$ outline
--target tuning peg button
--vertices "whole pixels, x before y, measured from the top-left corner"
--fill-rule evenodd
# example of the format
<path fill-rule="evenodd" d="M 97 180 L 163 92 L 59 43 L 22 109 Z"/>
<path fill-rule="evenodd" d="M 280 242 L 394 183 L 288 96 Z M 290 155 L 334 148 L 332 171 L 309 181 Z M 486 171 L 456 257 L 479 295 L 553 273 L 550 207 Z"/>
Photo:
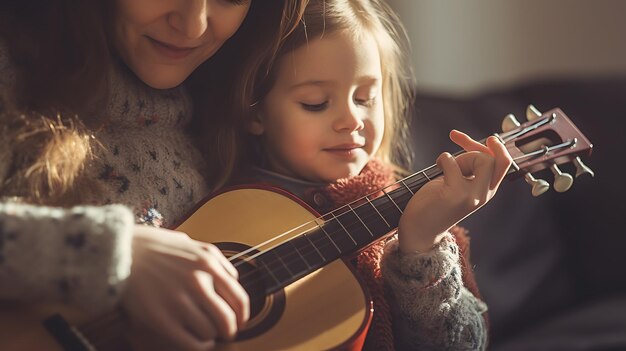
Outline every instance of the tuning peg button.
<path fill-rule="evenodd" d="M 524 174 L 525 181 L 532 186 L 532 195 L 536 197 L 543 194 L 544 193 L 548 190 L 549 190 L 550 186 L 548 182 L 542 179 L 536 179 L 532 174 L 528 172 Z"/>
<path fill-rule="evenodd" d="M 504 117 L 504 118 L 501 125 L 503 132 L 507 132 L 514 129 L 519 127 L 521 125 L 514 115 L 513 114 L 509 114 Z"/>
<path fill-rule="evenodd" d="M 594 171 L 593 171 L 587 166 L 583 163 L 579 156 L 577 156 L 574 160 L 573 162 L 576 167 L 577 171 L 576 173 L 576 177 L 586 174 L 590 175 L 592 177 L 596 176 L 595 175 Z"/>
<path fill-rule="evenodd" d="M 564 192 L 568 190 L 572 186 L 573 182 L 573 178 L 569 173 L 564 173 L 560 170 L 556 164 L 552 164 L 550 168 L 552 172 L 553 172 L 555 176 L 554 189 L 558 192 Z"/>
<path fill-rule="evenodd" d="M 535 120 L 536 119 L 542 116 L 542 114 L 534 105 L 530 104 L 528 106 L 526 110 L 526 116 L 529 121 Z"/>

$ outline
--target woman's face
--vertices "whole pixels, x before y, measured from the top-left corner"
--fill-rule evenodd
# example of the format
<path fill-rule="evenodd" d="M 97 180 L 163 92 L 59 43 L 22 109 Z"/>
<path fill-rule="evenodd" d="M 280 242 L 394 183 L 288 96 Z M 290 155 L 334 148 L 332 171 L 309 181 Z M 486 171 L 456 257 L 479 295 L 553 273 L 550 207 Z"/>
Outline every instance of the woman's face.
<path fill-rule="evenodd" d="M 117 0 L 114 31 L 115 46 L 122 59 L 141 80 L 151 87 L 159 89 L 171 88 L 180 84 L 201 64 L 213 55 L 237 30 L 246 16 L 251 0 Z"/>

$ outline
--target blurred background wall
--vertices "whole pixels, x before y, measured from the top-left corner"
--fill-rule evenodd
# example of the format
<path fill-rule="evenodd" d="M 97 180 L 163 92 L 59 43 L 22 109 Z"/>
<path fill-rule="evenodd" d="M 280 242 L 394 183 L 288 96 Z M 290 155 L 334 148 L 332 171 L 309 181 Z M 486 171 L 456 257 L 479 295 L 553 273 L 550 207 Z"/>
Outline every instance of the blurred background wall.
<path fill-rule="evenodd" d="M 467 94 L 484 89 L 494 88 L 541 78 L 626 75 L 626 1 L 615 0 L 388 0 L 392 7 L 398 11 L 408 31 L 413 46 L 412 61 L 421 91 Z"/>

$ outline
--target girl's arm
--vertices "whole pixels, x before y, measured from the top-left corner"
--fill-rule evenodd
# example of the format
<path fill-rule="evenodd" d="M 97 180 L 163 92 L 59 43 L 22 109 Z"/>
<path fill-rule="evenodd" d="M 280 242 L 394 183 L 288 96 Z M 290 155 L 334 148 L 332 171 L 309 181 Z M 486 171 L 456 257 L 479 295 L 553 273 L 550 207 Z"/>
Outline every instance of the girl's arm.
<path fill-rule="evenodd" d="M 430 251 L 423 253 L 404 253 L 399 249 L 398 240 L 392 240 L 386 245 L 381 264 L 381 270 L 386 284 L 389 289 L 393 299 L 391 303 L 396 347 L 403 350 L 425 349 L 476 350 L 485 349 L 487 342 L 487 327 L 483 315 L 487 310 L 486 305 L 465 288 L 463 282 L 458 247 L 452 234 L 446 233 Z"/>
<path fill-rule="evenodd" d="M 486 347 L 487 333 L 482 315 L 486 310 L 486 306 L 470 293 L 463 284 L 458 245 L 449 231 L 457 223 L 481 207 L 493 197 L 512 162 L 506 148 L 494 137 L 487 138 L 486 147 L 462 133 L 454 131 L 450 134 L 452 140 L 468 152 L 455 157 L 445 152 L 436 160 L 444 175 L 429 182 L 421 188 L 409 202 L 400 220 L 397 239 L 388 243 L 381 265 L 383 276 L 395 300 L 397 315 L 393 326 L 398 336 L 398 344 L 404 348 L 447 349 L 482 349 Z"/>

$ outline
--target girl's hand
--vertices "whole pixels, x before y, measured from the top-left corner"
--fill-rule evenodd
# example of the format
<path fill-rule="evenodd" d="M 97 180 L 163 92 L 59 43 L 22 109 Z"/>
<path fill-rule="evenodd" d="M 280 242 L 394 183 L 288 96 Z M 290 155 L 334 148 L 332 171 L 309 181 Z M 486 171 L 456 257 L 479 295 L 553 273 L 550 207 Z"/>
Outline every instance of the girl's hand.
<path fill-rule="evenodd" d="M 437 160 L 437 165 L 443 170 L 443 176 L 432 180 L 425 185 L 412 197 L 400 219 L 398 232 L 400 250 L 405 253 L 414 252 L 426 252 L 438 242 L 443 234 L 453 226 L 485 204 L 493 197 L 511 164 L 512 160 L 504 145 L 494 135 L 486 139 L 486 146 L 474 140 L 465 134 L 454 130 L 450 134 L 451 140 L 467 151 L 459 156 L 454 157 L 448 153 L 442 153 Z"/>
<path fill-rule="evenodd" d="M 237 280 L 238 272 L 215 246 L 193 240 L 184 233 L 141 225 L 136 225 L 133 239 L 133 256 L 132 270 L 122 303 L 134 329 L 131 341 L 140 349 L 145 348 L 145 342 L 136 336 L 144 334 L 151 338 L 163 338 L 163 342 L 171 344 L 171 349 L 198 350 L 206 350 L 214 348 L 216 338 L 231 339 L 249 318 L 249 297 Z"/>

